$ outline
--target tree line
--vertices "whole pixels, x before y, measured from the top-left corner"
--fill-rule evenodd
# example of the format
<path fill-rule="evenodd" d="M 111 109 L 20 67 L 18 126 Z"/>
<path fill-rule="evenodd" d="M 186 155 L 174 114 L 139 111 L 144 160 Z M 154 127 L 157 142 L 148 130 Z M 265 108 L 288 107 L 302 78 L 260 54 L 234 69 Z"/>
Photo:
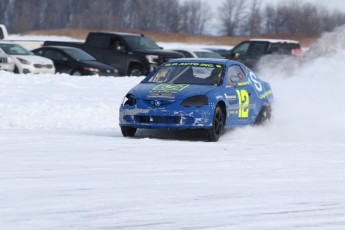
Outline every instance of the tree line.
<path fill-rule="evenodd" d="M 297 0 L 293 0 L 262 6 L 260 0 L 223 0 L 215 10 L 211 5 L 210 1 L 202 0 L 85 0 L 0 0 L 0 23 L 6 25 L 11 33 L 20 33 L 28 31 L 65 28 L 108 29 L 137 29 L 147 31 L 154 31 L 200 35 L 208 33 L 212 29 L 220 35 L 232 36 L 237 35 L 278 34 L 293 34 L 318 35 L 325 31 L 332 31 L 335 27 L 345 24 L 345 12 L 323 8 L 318 5 Z"/>

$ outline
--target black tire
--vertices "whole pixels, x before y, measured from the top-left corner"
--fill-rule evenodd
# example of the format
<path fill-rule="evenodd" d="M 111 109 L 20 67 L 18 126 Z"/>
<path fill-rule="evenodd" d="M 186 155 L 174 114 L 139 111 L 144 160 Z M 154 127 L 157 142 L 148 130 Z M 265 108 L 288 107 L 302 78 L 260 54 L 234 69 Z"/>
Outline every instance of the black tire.
<path fill-rule="evenodd" d="M 136 65 L 132 66 L 129 70 L 129 76 L 142 76 L 144 75 L 144 71 L 142 67 L 139 65 Z"/>
<path fill-rule="evenodd" d="M 258 125 L 262 125 L 263 124 L 268 123 L 271 118 L 271 106 L 269 105 L 263 105 L 254 123 L 254 124 Z"/>
<path fill-rule="evenodd" d="M 137 128 L 130 127 L 124 126 L 125 127 L 121 127 L 121 131 L 123 136 L 126 137 L 133 137 L 135 134 L 137 130 Z"/>
<path fill-rule="evenodd" d="M 77 71 L 73 71 L 71 75 L 77 76 L 81 76 L 82 75 L 80 71 L 76 70 Z"/>
<path fill-rule="evenodd" d="M 215 109 L 213 119 L 212 126 L 211 128 L 207 130 L 208 140 L 208 141 L 213 142 L 217 142 L 219 139 L 222 133 L 225 123 L 225 118 L 224 114 L 222 110 L 218 105 Z"/>
<path fill-rule="evenodd" d="M 19 74 L 19 70 L 17 66 L 16 65 L 13 72 L 16 74 Z"/>

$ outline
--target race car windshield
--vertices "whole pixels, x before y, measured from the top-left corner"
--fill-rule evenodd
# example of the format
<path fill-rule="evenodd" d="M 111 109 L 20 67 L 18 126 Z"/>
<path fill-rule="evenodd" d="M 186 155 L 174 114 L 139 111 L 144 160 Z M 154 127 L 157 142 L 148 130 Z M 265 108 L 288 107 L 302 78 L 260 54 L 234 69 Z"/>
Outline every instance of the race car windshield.
<path fill-rule="evenodd" d="M 154 74 L 145 80 L 144 82 L 149 83 L 159 83 L 182 84 L 188 84 L 211 85 L 220 85 L 223 79 L 224 67 L 221 65 L 215 64 L 193 63 L 189 63 L 190 65 L 183 63 L 168 63 L 162 67 Z"/>

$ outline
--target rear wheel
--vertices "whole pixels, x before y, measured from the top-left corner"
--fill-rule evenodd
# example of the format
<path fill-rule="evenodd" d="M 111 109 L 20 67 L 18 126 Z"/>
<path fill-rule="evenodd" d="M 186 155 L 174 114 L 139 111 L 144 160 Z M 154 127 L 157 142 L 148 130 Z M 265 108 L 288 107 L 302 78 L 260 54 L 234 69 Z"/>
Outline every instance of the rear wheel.
<path fill-rule="evenodd" d="M 127 137 L 133 137 L 135 135 L 137 128 L 130 127 L 124 126 L 125 127 L 121 127 L 121 131 L 123 136 L 125 137 L 129 136 Z"/>
<path fill-rule="evenodd" d="M 271 116 L 271 106 L 269 105 L 263 105 L 254 123 L 255 124 L 259 125 L 267 123 L 270 120 Z"/>
<path fill-rule="evenodd" d="M 214 112 L 213 120 L 211 128 L 207 130 L 208 140 L 208 141 L 213 142 L 217 142 L 219 139 L 224 127 L 225 121 L 225 117 L 223 113 L 221 108 L 218 106 L 217 106 Z"/>

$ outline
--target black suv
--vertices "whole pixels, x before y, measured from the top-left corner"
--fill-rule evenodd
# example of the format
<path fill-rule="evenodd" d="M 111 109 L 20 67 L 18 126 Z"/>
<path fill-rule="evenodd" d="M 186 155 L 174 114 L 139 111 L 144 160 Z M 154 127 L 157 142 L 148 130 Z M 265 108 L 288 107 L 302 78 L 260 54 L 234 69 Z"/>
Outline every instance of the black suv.
<path fill-rule="evenodd" d="M 226 58 L 239 61 L 247 66 L 252 69 L 255 69 L 261 57 L 269 54 L 288 55 L 299 56 L 301 53 L 301 49 L 300 45 L 298 41 L 281 39 L 251 39 L 242 42 L 234 47 L 229 53 Z"/>

